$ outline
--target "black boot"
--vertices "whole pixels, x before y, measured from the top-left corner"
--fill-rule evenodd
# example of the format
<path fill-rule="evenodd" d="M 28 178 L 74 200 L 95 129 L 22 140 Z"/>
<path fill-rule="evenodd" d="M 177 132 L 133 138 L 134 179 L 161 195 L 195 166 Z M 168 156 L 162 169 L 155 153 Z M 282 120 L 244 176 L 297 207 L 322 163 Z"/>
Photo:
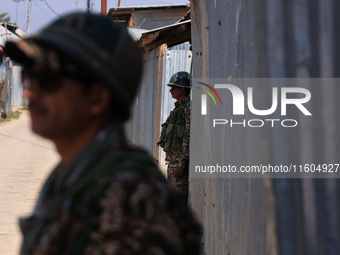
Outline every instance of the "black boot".
<path fill-rule="evenodd" d="M 1 111 L 1 116 L 4 120 L 5 119 L 7 118 L 7 114 L 6 113 Z"/>

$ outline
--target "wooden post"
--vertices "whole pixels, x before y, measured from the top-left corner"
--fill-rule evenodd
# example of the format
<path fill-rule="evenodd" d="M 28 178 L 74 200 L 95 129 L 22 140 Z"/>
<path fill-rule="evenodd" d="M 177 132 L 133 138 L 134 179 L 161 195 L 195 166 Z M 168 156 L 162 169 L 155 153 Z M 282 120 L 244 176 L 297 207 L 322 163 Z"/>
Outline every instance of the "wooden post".
<path fill-rule="evenodd" d="M 104 16 L 106 16 L 107 6 L 107 0 L 101 0 L 101 14 Z"/>

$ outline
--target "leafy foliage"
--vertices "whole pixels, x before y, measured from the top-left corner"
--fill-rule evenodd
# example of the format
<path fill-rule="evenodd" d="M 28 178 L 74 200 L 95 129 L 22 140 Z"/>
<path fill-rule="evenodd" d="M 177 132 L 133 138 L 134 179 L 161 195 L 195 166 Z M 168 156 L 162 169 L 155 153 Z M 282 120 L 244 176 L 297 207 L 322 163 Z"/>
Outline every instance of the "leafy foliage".
<path fill-rule="evenodd" d="M 29 109 L 28 108 L 27 106 L 22 106 L 20 107 L 19 107 L 12 111 L 8 111 L 7 113 L 7 117 L 8 118 L 4 119 L 0 117 L 0 124 L 3 123 L 8 122 L 12 120 L 20 118 L 21 114 Z"/>
<path fill-rule="evenodd" d="M 0 23 L 10 23 L 10 18 L 8 14 L 9 13 L 0 13 Z"/>

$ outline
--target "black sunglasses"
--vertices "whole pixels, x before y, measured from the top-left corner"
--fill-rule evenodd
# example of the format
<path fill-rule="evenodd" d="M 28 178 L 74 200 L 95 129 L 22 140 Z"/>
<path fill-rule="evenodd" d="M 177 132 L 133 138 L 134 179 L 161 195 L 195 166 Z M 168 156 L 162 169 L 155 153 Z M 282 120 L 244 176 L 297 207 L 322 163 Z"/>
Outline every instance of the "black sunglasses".
<path fill-rule="evenodd" d="M 24 89 L 29 90 L 30 90 L 32 82 L 36 82 L 40 90 L 50 93 L 54 92 L 59 88 L 61 87 L 61 83 L 59 77 L 60 76 L 55 73 L 51 73 L 51 71 L 47 70 L 35 71 L 29 68 L 23 68 L 21 73 Z"/>
<path fill-rule="evenodd" d="M 79 81 L 83 82 L 83 83 L 88 85 L 93 83 L 91 78 L 86 75 L 84 75 L 77 73 L 72 73 L 63 71 L 63 72 L 54 71 L 49 69 L 45 69 L 37 71 L 33 70 L 30 68 L 24 67 L 22 70 L 21 75 L 23 83 L 24 89 L 29 90 L 32 82 L 35 81 L 37 84 L 40 90 L 48 93 L 52 93 L 56 91 L 61 88 L 63 84 L 61 79 L 62 77 L 69 78 Z"/>

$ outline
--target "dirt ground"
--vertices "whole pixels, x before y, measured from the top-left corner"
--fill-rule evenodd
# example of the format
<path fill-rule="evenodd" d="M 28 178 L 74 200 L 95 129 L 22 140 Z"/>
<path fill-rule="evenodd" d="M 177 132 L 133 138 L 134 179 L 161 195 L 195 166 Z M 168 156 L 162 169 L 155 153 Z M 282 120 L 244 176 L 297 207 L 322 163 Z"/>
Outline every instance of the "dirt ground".
<path fill-rule="evenodd" d="M 18 225 L 18 219 L 22 216 L 28 215 L 32 210 L 39 191 L 48 174 L 57 163 L 59 158 L 52 143 L 33 134 L 30 130 L 30 124 L 29 115 L 26 110 L 19 119 L 0 125 L 0 253 L 3 255 L 11 255 L 18 254 L 21 240 L 21 237 Z"/>

